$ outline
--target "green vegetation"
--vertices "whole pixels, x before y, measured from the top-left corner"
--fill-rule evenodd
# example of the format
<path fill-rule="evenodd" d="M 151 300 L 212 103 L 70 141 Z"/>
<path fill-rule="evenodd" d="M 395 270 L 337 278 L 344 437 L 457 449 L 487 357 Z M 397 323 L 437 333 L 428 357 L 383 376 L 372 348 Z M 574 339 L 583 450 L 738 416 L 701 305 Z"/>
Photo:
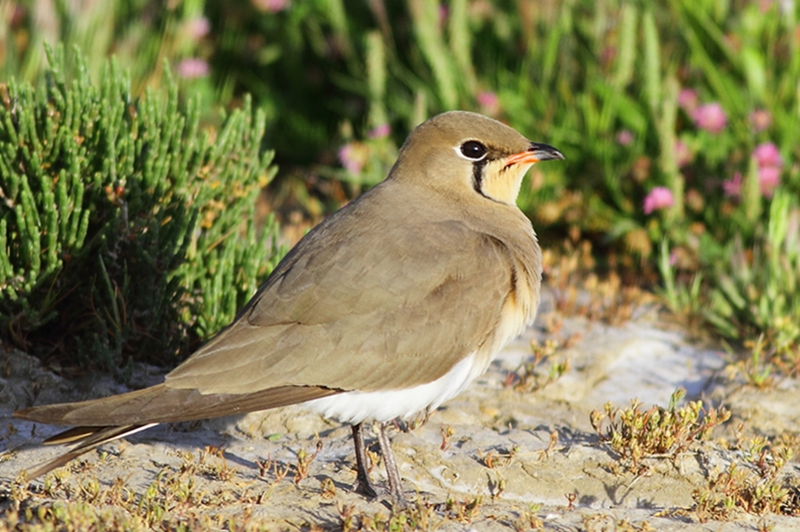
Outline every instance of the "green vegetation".
<path fill-rule="evenodd" d="M 627 284 L 659 285 L 670 309 L 691 319 L 698 318 L 726 338 L 742 344 L 762 339 L 759 371 L 796 374 L 800 352 L 797 240 L 800 141 L 798 6 L 774 1 L 678 0 L 655 2 L 612 0 L 540 3 L 455 0 L 441 4 L 425 0 L 359 2 L 262 0 L 216 3 L 191 0 L 164 5 L 132 1 L 90 4 L 80 11 L 66 4 L 54 11 L 10 2 L 4 14 L 10 25 L 0 36 L 3 75 L 34 81 L 42 67 L 41 42 L 58 40 L 81 47 L 91 60 L 87 68 L 97 77 L 107 54 L 114 53 L 132 74 L 135 96 L 146 86 L 170 84 L 159 62 L 165 58 L 177 73 L 182 93 L 196 97 L 201 118 L 213 121 L 214 107 L 238 107 L 245 92 L 266 115 L 265 140 L 284 170 L 271 188 L 271 206 L 283 214 L 299 211 L 315 219 L 383 178 L 411 126 L 447 108 L 469 108 L 506 121 L 533 139 L 549 142 L 567 154 L 567 164 L 534 170 L 520 200 L 548 247 L 590 241 L 599 269 L 623 272 Z"/>
<path fill-rule="evenodd" d="M 255 290 L 278 258 L 275 242 L 278 226 L 269 220 L 261 231 L 253 223 L 256 198 L 273 174 L 272 154 L 261 149 L 265 118 L 262 112 L 253 113 L 249 102 L 226 118 L 220 131 L 201 128 L 196 104 L 190 101 L 185 110 L 179 109 L 176 87 L 169 81 L 166 99 L 150 91 L 139 101 L 130 95 L 129 80 L 116 61 L 105 64 L 98 84 L 91 83 L 82 55 L 75 55 L 75 73 L 69 80 L 64 71 L 64 53 L 48 53 L 52 67 L 41 90 L 14 80 L 0 84 L 0 288 L 0 336 L 35 352 L 61 356 L 85 366 L 116 369 L 134 353 L 141 359 L 167 365 L 199 340 L 227 324 Z"/>
<path fill-rule="evenodd" d="M 709 476 L 707 485 L 693 490 L 692 495 L 695 504 L 693 511 L 701 523 L 711 519 L 718 520 L 732 520 L 744 513 L 759 515 L 773 514 L 795 516 L 800 515 L 800 506 L 789 463 L 793 456 L 792 449 L 783 442 L 778 440 L 771 442 L 766 438 L 759 436 L 749 438 L 737 433 L 737 441 L 732 447 L 740 458 L 732 460 L 721 471 L 718 466 Z"/>
<path fill-rule="evenodd" d="M 674 463 L 680 454 L 685 453 L 694 442 L 709 438 L 713 428 L 727 421 L 731 414 L 723 408 L 717 409 L 712 407 L 705 411 L 702 401 L 693 401 L 683 407 L 677 407 L 686 394 L 685 389 L 679 388 L 672 394 L 668 408 L 654 406 L 644 412 L 641 408 L 641 403 L 634 399 L 630 408 L 616 409 L 610 402 L 605 405 L 603 412 L 593 411 L 591 417 L 591 423 L 603 442 L 606 442 L 619 457 L 627 469 L 638 474 L 645 472 L 648 467 L 642 464 L 643 459 L 650 457 L 669 457 Z"/>

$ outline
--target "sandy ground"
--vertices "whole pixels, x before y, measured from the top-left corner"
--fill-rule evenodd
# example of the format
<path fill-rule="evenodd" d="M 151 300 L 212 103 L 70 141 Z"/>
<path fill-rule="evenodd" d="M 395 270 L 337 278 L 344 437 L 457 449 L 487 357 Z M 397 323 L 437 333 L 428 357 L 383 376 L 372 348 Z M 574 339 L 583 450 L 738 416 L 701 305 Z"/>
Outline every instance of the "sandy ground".
<path fill-rule="evenodd" d="M 679 332 L 665 327 L 656 307 L 643 307 L 631 321 L 615 327 L 577 317 L 562 317 L 545 306 L 537 325 L 507 349 L 482 378 L 411 431 L 393 430 L 393 446 L 412 509 L 394 513 L 386 500 L 369 501 L 351 491 L 356 478 L 350 430 L 296 406 L 238 417 L 159 427 L 106 446 L 41 481 L 15 483 L 20 471 L 56 455 L 60 449 L 37 444 L 59 429 L 11 419 L 12 411 L 28 405 L 102 396 L 127 389 L 105 376 L 68 381 L 40 367 L 36 359 L 15 351 L 0 354 L 0 476 L 0 509 L 7 524 L 14 519 L 80 529 L 86 524 L 120 527 L 190 528 L 339 529 L 433 528 L 447 530 L 543 529 L 552 530 L 800 530 L 799 519 L 735 505 L 724 511 L 697 504 L 703 493 L 742 499 L 742 489 L 781 487 L 787 513 L 797 510 L 800 469 L 795 458 L 776 466 L 771 477 L 766 473 L 778 440 L 796 451 L 800 428 L 800 385 L 788 380 L 766 390 L 757 390 L 724 376 L 725 358 L 719 351 L 694 346 Z M 603 442 L 590 424 L 590 413 L 610 401 L 622 409 L 637 397 L 646 409 L 653 405 L 667 406 L 671 393 L 682 385 L 692 400 L 702 398 L 707 406 L 726 406 L 733 416 L 707 440 L 693 443 L 676 456 L 648 457 L 634 467 Z M 543 343 L 547 339 L 554 341 L 552 358 L 537 367 L 538 385 L 509 377 L 533 357 L 529 342 Z M 132 387 L 159 382 L 162 373 L 154 368 L 139 368 Z M 568 361 L 567 372 L 546 385 L 549 367 Z M 771 439 L 764 449 L 741 442 L 745 436 Z M 382 463 L 372 469 L 373 480 L 385 485 Z"/>

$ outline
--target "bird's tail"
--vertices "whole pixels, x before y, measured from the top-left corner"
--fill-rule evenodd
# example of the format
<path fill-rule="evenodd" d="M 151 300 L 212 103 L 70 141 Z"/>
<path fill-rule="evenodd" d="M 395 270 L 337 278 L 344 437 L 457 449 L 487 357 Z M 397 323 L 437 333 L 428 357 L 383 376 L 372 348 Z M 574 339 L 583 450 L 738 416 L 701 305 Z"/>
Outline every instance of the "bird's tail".
<path fill-rule="evenodd" d="M 67 430 L 47 439 L 42 443 L 50 445 L 65 444 L 79 442 L 76 446 L 67 452 L 33 469 L 28 471 L 28 479 L 33 479 L 42 476 L 55 469 L 63 466 L 77 457 L 111 441 L 128 436 L 155 426 L 157 423 L 104 427 L 77 427 Z"/>
<path fill-rule="evenodd" d="M 198 420 L 235 414 L 239 414 L 298 403 L 338 393 L 342 391 L 315 386 L 282 386 L 245 394 L 202 394 L 198 390 L 170 388 L 163 384 L 119 395 L 82 402 L 37 406 L 14 412 L 14 417 L 41 423 L 77 426 L 44 441 L 48 444 L 78 443 L 73 449 L 29 472 L 29 478 L 36 478 L 107 442 L 119 439 L 162 423 Z"/>

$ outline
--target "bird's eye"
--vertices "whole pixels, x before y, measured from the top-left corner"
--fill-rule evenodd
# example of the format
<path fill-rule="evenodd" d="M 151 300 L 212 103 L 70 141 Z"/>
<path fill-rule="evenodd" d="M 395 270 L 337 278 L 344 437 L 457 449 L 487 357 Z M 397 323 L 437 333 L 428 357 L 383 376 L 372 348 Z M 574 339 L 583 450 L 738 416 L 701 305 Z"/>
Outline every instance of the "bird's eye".
<path fill-rule="evenodd" d="M 460 148 L 461 153 L 467 158 L 475 160 L 479 160 L 486 156 L 487 152 L 487 148 L 481 143 L 477 141 L 471 140 L 462 144 Z"/>

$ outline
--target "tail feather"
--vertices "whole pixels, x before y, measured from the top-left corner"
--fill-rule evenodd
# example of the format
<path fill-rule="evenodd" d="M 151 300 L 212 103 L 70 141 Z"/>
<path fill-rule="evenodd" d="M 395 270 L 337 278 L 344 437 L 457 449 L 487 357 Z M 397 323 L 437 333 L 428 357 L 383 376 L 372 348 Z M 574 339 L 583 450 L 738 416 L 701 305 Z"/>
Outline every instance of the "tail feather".
<path fill-rule="evenodd" d="M 60 433 L 46 440 L 44 444 L 61 444 L 78 443 L 73 449 L 27 473 L 30 479 L 36 478 L 66 464 L 73 459 L 106 443 L 135 433 L 161 423 L 197 420 L 256 411 L 303 402 L 342 392 L 338 390 L 314 386 L 283 386 L 246 394 L 203 394 L 193 389 L 168 388 L 164 383 L 148 388 L 114 396 L 82 402 L 37 406 L 14 412 L 14 417 L 47 424 L 75 425 L 76 427 Z"/>
<path fill-rule="evenodd" d="M 63 466 L 72 460 L 108 442 L 128 436 L 155 426 L 156 422 L 144 425 L 130 425 L 114 427 L 77 427 L 58 434 L 45 441 L 46 444 L 59 444 L 79 441 L 78 445 L 66 452 L 28 472 L 28 478 L 33 479 L 45 475 L 55 469 Z"/>
<path fill-rule="evenodd" d="M 79 426 L 66 430 L 48 438 L 42 442 L 45 445 L 64 445 L 79 442 L 86 439 L 106 427 L 93 427 Z"/>

